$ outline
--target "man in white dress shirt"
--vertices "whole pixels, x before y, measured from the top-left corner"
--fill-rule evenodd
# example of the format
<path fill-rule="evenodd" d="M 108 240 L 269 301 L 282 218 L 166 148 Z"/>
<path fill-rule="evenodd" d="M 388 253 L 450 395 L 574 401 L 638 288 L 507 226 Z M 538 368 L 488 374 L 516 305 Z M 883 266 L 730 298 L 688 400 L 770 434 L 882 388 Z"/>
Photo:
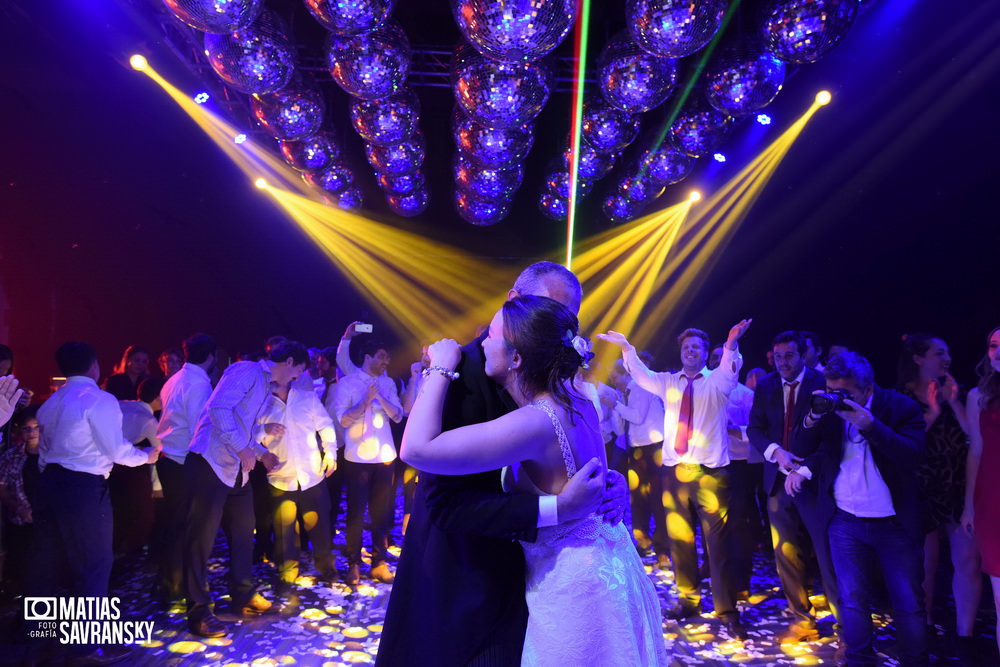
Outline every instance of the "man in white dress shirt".
<path fill-rule="evenodd" d="M 70 596 L 107 597 L 112 563 L 112 513 L 107 481 L 113 465 L 138 466 L 155 462 L 159 449 L 139 450 L 123 437 L 122 415 L 117 398 L 97 387 L 100 372 L 95 349 L 87 343 L 67 342 L 57 350 L 56 359 L 60 371 L 67 379 L 66 383 L 39 408 L 37 417 L 41 430 L 39 465 L 41 472 L 33 505 L 35 532 L 27 588 L 32 596 L 55 596 L 62 580 L 68 580 Z M 125 658 L 128 652 L 107 648 L 86 647 L 92 652 L 79 658 L 104 664 Z"/>
<path fill-rule="evenodd" d="M 698 559 L 694 537 L 695 521 L 700 522 L 708 550 L 711 573 L 712 595 L 716 613 L 731 635 L 746 640 L 746 632 L 740 620 L 736 605 L 736 590 L 730 533 L 727 526 L 730 493 L 728 419 L 729 396 L 738 383 L 738 373 L 743 361 L 736 344 L 750 326 L 750 320 L 744 320 L 730 329 L 719 368 L 713 371 L 706 367 L 710 346 L 707 334 L 697 329 L 687 329 L 677 338 L 681 348 L 682 371 L 674 373 L 654 373 L 646 367 L 624 335 L 612 331 L 598 336 L 622 347 L 626 369 L 638 385 L 663 398 L 665 407 L 663 456 L 664 503 L 668 518 L 671 558 L 680 597 L 677 605 L 667 613 L 673 618 L 682 619 L 698 615 L 701 610 Z"/>
<path fill-rule="evenodd" d="M 402 419 L 403 411 L 394 380 L 385 373 L 391 357 L 384 345 L 369 338 L 361 347 L 362 368 L 350 374 L 337 383 L 334 404 L 336 417 L 345 430 L 345 475 L 348 487 L 347 545 L 348 573 L 343 582 L 355 586 L 360 580 L 362 525 L 365 508 L 368 507 L 372 525 L 372 551 L 370 577 L 388 584 L 394 579 L 386 564 L 388 537 L 393 518 L 394 462 L 397 456 L 389 421 L 398 422 Z"/>
<path fill-rule="evenodd" d="M 160 558 L 159 583 L 156 596 L 161 604 L 166 605 L 184 598 L 183 577 L 183 538 L 186 521 L 188 499 L 184 478 L 184 465 L 195 429 L 204 407 L 212 391 L 210 376 L 217 364 L 217 344 L 214 338 L 204 333 L 197 333 L 186 339 L 182 345 L 185 361 L 181 369 L 167 380 L 160 392 L 162 408 L 157 434 L 163 446 L 163 455 L 155 465 L 163 493 L 163 547 Z"/>

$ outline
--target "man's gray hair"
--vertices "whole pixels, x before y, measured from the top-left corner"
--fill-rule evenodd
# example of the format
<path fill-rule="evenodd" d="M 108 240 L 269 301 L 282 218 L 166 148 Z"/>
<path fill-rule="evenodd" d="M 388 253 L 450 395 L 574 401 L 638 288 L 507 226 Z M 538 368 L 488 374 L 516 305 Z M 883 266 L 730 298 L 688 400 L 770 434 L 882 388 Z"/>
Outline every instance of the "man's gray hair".
<path fill-rule="evenodd" d="M 576 295 L 578 303 L 582 298 L 582 288 L 576 275 L 563 265 L 549 261 L 540 261 L 525 268 L 518 277 L 513 285 L 513 289 L 522 295 L 540 295 L 543 291 L 542 281 L 548 276 L 557 277 Z"/>
<path fill-rule="evenodd" d="M 857 353 L 848 351 L 833 356 L 828 362 L 824 371 L 825 378 L 834 380 L 838 379 L 853 380 L 862 391 L 867 391 L 874 383 L 874 376 L 873 369 L 869 361 Z"/>

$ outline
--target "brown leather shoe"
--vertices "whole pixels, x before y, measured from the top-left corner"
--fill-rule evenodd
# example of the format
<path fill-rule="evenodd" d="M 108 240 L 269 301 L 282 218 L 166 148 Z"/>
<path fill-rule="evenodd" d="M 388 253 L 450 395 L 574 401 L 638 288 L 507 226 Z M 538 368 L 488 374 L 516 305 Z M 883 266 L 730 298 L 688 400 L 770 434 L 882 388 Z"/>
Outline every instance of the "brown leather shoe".
<path fill-rule="evenodd" d="M 279 606 L 274 604 L 265 598 L 259 593 L 254 593 L 254 596 L 240 606 L 240 613 L 245 616 L 253 616 L 275 614 L 279 612 Z"/>
<path fill-rule="evenodd" d="M 188 617 L 188 628 L 190 633 L 201 637 L 210 638 L 217 638 L 225 636 L 228 632 L 227 626 L 223 623 L 213 614 L 211 613 L 200 617 Z"/>
<path fill-rule="evenodd" d="M 792 644 L 802 642 L 818 641 L 819 637 L 818 630 L 814 624 L 807 621 L 797 621 L 790 624 L 786 630 L 776 635 L 775 639 L 781 644 Z"/>
<path fill-rule="evenodd" d="M 394 574 L 389 569 L 386 563 L 384 562 L 372 568 L 369 575 L 371 579 L 384 583 L 389 584 L 393 583 L 394 579 Z"/>
<path fill-rule="evenodd" d="M 343 583 L 350 586 L 356 586 L 360 581 L 360 569 L 359 564 L 353 563 L 349 565 L 348 571 L 343 580 Z"/>

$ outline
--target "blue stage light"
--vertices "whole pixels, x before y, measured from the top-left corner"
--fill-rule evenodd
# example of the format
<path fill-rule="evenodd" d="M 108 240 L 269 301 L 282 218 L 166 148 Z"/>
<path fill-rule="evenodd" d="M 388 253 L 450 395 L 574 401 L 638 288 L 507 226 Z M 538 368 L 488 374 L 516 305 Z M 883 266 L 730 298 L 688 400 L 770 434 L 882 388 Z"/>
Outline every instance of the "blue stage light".
<path fill-rule="evenodd" d="M 209 99 L 209 94 L 205 92 L 201 92 L 194 96 L 194 101 L 198 104 L 202 104 L 206 103 Z"/>
<path fill-rule="evenodd" d="M 723 154 L 719 153 L 715 153 L 713 156 L 714 160 L 718 162 L 722 163 L 726 162 L 726 156 Z"/>
<path fill-rule="evenodd" d="M 247 139 L 247 135 L 243 133 L 238 133 L 234 138 L 234 142 L 238 145 L 243 144 Z"/>
<path fill-rule="evenodd" d="M 761 125 L 770 125 L 772 121 L 771 117 L 769 115 L 761 113 L 756 116 L 756 121 Z"/>

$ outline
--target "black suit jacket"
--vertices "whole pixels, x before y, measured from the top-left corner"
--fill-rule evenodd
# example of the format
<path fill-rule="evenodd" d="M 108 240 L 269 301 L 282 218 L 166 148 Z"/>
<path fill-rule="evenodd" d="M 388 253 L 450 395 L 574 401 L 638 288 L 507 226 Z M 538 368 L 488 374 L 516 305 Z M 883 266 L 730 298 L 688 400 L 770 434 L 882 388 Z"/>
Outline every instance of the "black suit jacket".
<path fill-rule="evenodd" d="M 533 541 L 537 535 L 538 497 L 525 494 L 504 494 L 499 470 L 475 475 L 449 476 L 420 473 L 416 497 L 388 607 L 376 665 L 433 665 L 442 667 L 465 665 L 486 646 L 501 645 L 510 649 L 496 654 L 497 664 L 519 665 L 527 619 L 524 555 L 517 539 Z M 443 430 L 491 420 L 517 408 L 510 396 L 485 375 L 482 335 L 464 348 L 458 377 L 449 387 L 443 414 Z"/>
<path fill-rule="evenodd" d="M 914 401 L 894 391 L 874 386 L 871 411 L 875 421 L 863 434 L 869 445 L 873 460 L 890 491 L 895 512 L 905 529 L 916 539 L 922 540 L 921 509 L 917 471 L 922 459 L 925 445 L 925 424 L 922 408 Z M 795 437 L 816 444 L 816 451 L 805 461 L 813 474 L 812 483 L 816 484 L 821 501 L 829 503 L 832 509 L 836 507 L 833 495 L 834 482 L 839 472 L 844 452 L 843 421 L 835 415 L 826 415 L 812 428 L 799 427 Z"/>
<path fill-rule="evenodd" d="M 749 441 L 763 455 L 772 442 L 782 445 L 785 411 L 785 400 L 780 373 L 772 372 L 759 380 L 755 390 L 747 431 Z M 811 368 L 806 367 L 801 386 L 798 390 L 792 424 L 800 424 L 809 410 L 810 398 L 812 392 L 818 389 L 825 389 L 826 385 L 823 374 Z M 780 473 L 777 463 L 765 462 L 764 473 L 764 486 L 770 495 L 777 491 L 776 481 L 784 484 L 784 475 Z M 816 444 L 794 438 L 790 439 L 789 448 L 793 454 L 805 458 L 811 454 Z"/>

